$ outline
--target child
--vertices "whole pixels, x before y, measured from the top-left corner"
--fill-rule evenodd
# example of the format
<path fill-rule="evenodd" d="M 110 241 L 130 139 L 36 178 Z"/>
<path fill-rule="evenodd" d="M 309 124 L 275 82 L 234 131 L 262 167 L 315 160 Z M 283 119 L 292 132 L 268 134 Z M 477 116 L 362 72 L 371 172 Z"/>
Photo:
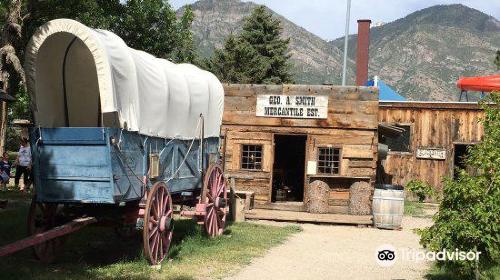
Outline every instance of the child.
<path fill-rule="evenodd" d="M 2 191 L 6 191 L 7 189 L 7 185 L 9 182 L 11 169 L 11 165 L 9 162 L 9 155 L 6 151 L 5 153 L 4 151 L 2 159 L 0 162 L 0 182 Z"/>

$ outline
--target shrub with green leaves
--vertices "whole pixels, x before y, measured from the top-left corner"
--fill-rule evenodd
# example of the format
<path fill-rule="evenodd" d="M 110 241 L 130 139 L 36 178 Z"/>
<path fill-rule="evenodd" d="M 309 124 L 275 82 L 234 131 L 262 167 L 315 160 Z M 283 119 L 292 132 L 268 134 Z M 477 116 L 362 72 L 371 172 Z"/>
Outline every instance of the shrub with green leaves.
<path fill-rule="evenodd" d="M 420 180 L 412 180 L 408 182 L 406 186 L 406 190 L 410 191 L 411 193 L 417 197 L 420 202 L 424 201 L 426 197 L 435 197 L 436 195 L 435 191 L 432 188 L 429 184 Z"/>
<path fill-rule="evenodd" d="M 481 252 L 479 259 L 474 261 L 447 260 L 438 262 L 438 266 L 445 268 L 462 279 L 481 279 L 485 270 L 500 263 L 500 114 L 500 91 L 491 95 L 490 103 L 482 102 L 486 117 L 482 120 L 485 134 L 482 143 L 469 148 L 469 156 L 465 159 L 465 163 L 468 167 L 480 170 L 479 174 L 470 174 L 461 169 L 456 180 L 446 179 L 443 190 L 443 197 L 440 202 L 439 211 L 434 217 L 434 226 L 418 231 L 421 236 L 420 243 L 430 251 L 440 251 L 444 249 L 448 251 L 472 251 Z"/>

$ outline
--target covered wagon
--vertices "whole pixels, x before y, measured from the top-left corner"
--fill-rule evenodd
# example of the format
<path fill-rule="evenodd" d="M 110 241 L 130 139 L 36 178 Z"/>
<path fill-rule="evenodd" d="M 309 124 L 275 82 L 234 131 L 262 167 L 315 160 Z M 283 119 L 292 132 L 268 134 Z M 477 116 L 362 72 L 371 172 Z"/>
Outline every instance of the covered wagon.
<path fill-rule="evenodd" d="M 35 256 L 46 261 L 53 260 L 55 248 L 61 244 L 60 236 L 88 223 L 106 221 L 113 224 L 121 235 L 126 235 L 136 228 L 143 231 L 144 253 L 151 264 L 158 264 L 167 256 L 173 229 L 173 203 L 189 205 L 193 209 L 179 214 L 195 216 L 212 238 L 223 233 L 226 216 L 226 182 L 220 165 L 219 140 L 224 96 L 223 87 L 214 75 L 189 64 L 176 64 L 128 47 L 121 38 L 109 31 L 93 29 L 73 20 L 57 19 L 44 24 L 33 36 L 27 47 L 25 65 L 29 93 L 36 126 L 30 133 L 36 194 L 32 202 L 29 218 L 29 233 L 34 236 L 0 250 L 0 255 L 34 244 Z"/>

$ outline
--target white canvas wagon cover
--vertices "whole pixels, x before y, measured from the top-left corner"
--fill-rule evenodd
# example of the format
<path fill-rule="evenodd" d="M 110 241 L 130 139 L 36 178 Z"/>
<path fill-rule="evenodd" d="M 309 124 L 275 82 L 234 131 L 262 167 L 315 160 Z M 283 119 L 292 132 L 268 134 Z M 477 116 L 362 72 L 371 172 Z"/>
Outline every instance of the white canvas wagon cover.
<path fill-rule="evenodd" d="M 38 29 L 27 46 L 25 64 L 28 88 L 37 126 L 46 127 L 94 127 L 104 125 L 109 122 L 102 114 L 116 112 L 118 122 L 122 128 L 152 136 L 187 139 L 199 137 L 199 133 L 196 129 L 200 113 L 205 117 L 205 137 L 219 136 L 223 109 L 224 94 L 222 85 L 214 75 L 189 64 L 177 64 L 128 47 L 123 40 L 113 33 L 105 30 L 92 29 L 76 21 L 68 19 L 56 19 L 45 24 Z"/>

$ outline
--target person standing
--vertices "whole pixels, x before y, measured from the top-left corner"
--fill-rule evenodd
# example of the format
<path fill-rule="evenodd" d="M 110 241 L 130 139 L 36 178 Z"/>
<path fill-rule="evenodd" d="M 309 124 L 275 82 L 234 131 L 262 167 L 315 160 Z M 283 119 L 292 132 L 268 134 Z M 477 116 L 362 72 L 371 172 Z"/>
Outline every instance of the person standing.
<path fill-rule="evenodd" d="M 7 190 L 7 186 L 9 182 L 11 170 L 11 165 L 9 162 L 9 154 L 6 152 L 4 152 L 2 160 L 0 162 L 0 182 L 2 191 L 4 192 Z"/>
<path fill-rule="evenodd" d="M 25 193 L 28 189 L 30 184 L 31 162 L 31 151 L 28 139 L 23 137 L 20 142 L 21 146 L 19 150 L 18 155 L 15 162 L 16 167 L 15 182 L 15 187 L 18 188 L 19 186 L 19 182 L 22 175 L 23 179 L 24 186 L 20 189 Z"/>

